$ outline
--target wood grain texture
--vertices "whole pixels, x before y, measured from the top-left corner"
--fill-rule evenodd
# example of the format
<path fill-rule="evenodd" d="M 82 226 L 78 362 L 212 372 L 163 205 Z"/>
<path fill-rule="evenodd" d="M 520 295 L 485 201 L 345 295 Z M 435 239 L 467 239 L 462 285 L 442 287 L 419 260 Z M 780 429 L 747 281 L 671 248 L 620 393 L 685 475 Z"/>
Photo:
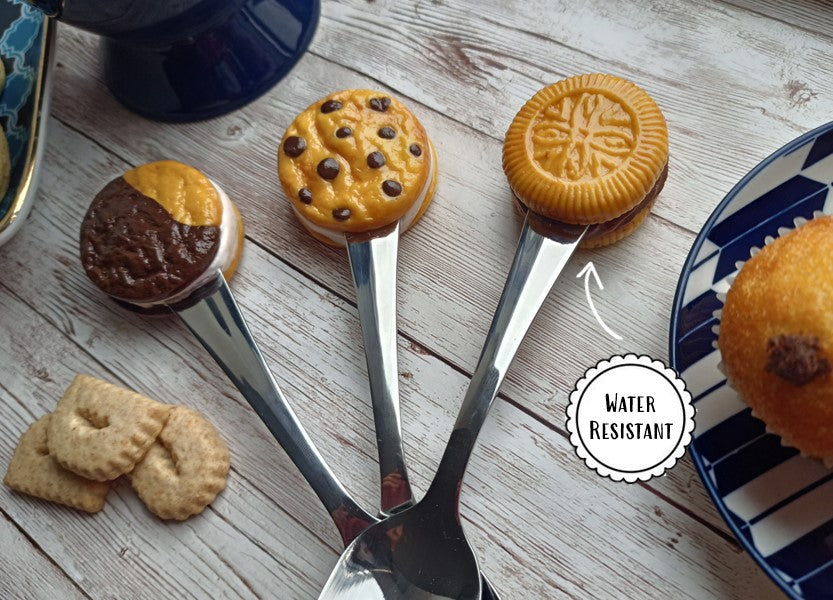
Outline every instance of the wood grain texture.
<path fill-rule="evenodd" d="M 626 77 L 645 87 L 666 113 L 670 131 L 671 169 L 666 189 L 652 212 L 693 231 L 698 230 L 717 202 L 755 164 L 796 135 L 828 121 L 833 107 L 833 82 L 826 76 L 833 41 L 782 26 L 766 16 L 717 2 L 680 0 L 612 3 L 607 0 L 547 0 L 531 11 L 526 0 L 490 0 L 478 3 L 476 11 L 464 0 L 409 4 L 393 0 L 379 0 L 370 11 L 364 0 L 337 0 L 324 13 L 325 26 L 316 37 L 312 49 L 317 55 L 360 72 L 499 140 L 520 106 L 539 88 L 571 74 L 602 71 Z M 802 82 L 816 93 L 811 102 L 795 103 L 789 81 Z M 791 12 L 791 3 L 780 3 L 782 12 Z"/>
<path fill-rule="evenodd" d="M 799 28 L 805 32 L 815 34 L 823 38 L 830 39 L 833 34 L 833 6 L 828 0 L 794 0 L 787 4 L 778 0 L 722 0 L 726 3 L 774 21 Z"/>
<path fill-rule="evenodd" d="M 646 485 L 626 486 L 601 480 L 580 463 L 563 435 L 564 411 L 569 390 L 587 367 L 612 354 L 633 351 L 667 359 L 667 327 L 676 280 L 695 233 L 724 194 L 756 162 L 796 135 L 829 119 L 833 102 L 829 65 L 833 40 L 825 30 L 833 9 L 814 0 L 629 2 L 547 0 L 533 10 L 522 0 L 466 1 L 327 0 L 311 51 L 291 74 L 263 98 L 229 115 L 192 125 L 150 123 L 118 106 L 100 81 L 96 38 L 68 27 L 61 30 L 47 157 L 38 205 L 23 232 L 0 253 L 0 291 L 0 360 L 16 367 L 0 380 L 0 462 L 7 460 L 19 433 L 38 415 L 48 411 L 76 371 L 91 372 L 169 402 L 183 402 L 207 412 L 229 441 L 234 462 L 229 487 L 205 515 L 180 525 L 167 525 L 150 516 L 125 483 L 116 484 L 104 513 L 91 518 L 2 490 L 0 508 L 78 587 L 71 588 L 94 597 L 314 597 L 338 554 L 338 538 L 313 494 L 239 395 L 177 321 L 140 319 L 117 308 L 93 288 L 77 267 L 77 223 L 95 191 L 130 166 L 167 157 L 192 163 L 220 182 L 241 207 L 250 242 L 233 287 L 280 382 L 333 468 L 362 502 L 372 507 L 377 499 L 374 439 L 353 292 L 344 254 L 315 242 L 298 226 L 279 187 L 274 165 L 278 141 L 295 114 L 334 89 L 378 87 L 401 95 L 425 125 L 439 153 L 441 171 L 436 200 L 423 221 L 401 243 L 399 294 L 400 363 L 405 440 L 417 490 L 424 490 L 439 457 L 503 285 L 520 228 L 499 164 L 503 132 L 520 105 L 539 87 L 569 74 L 609 71 L 639 82 L 659 101 L 669 121 L 672 153 L 670 178 L 653 214 L 635 235 L 612 248 L 577 253 L 524 342 L 471 463 L 462 501 L 468 530 L 486 569 L 507 598 L 594 597 L 777 598 L 775 589 L 731 539 L 688 460 Z M 605 285 L 595 304 L 622 343 L 606 338 L 589 312 L 577 272 L 592 259 Z M 27 580 L 23 590 L 37 596 L 52 575 Z M 33 566 L 46 559 L 30 545 L 30 552 Z"/>
<path fill-rule="evenodd" d="M 116 483 L 103 513 L 92 517 L 2 491 L 1 507 L 92 597 L 124 596 L 124 590 L 144 590 L 152 596 L 270 597 L 277 590 L 288 590 L 285 597 L 312 598 L 336 557 L 337 539 L 324 514 L 287 459 L 203 351 L 174 319 L 144 319 L 120 310 L 95 289 L 77 267 L 77 228 L 86 207 L 85 195 L 127 165 L 53 119 L 40 201 L 28 225 L 0 257 L 0 270 L 22 274 L 0 283 L 0 313 L 5 317 L 0 339 L 0 360 L 22 366 L 2 383 L 0 410 L 0 460 L 7 460 L 17 436 L 31 419 L 49 410 L 75 371 L 87 371 L 170 402 L 184 402 L 205 412 L 220 427 L 232 450 L 233 472 L 228 488 L 204 515 L 180 524 L 165 524 L 150 516 L 126 485 Z M 575 597 L 618 598 L 623 588 L 636 597 L 733 598 L 772 594 L 773 586 L 735 545 L 641 487 L 607 483 L 579 463 L 565 439 L 507 402 L 498 402 L 472 461 L 462 499 L 467 528 L 487 570 L 507 597 Z M 250 243 L 232 287 L 286 393 L 305 422 L 316 424 L 312 434 L 336 471 L 368 506 L 375 500 L 373 437 L 354 308 L 256 245 Z M 416 484 L 421 491 L 436 465 L 467 378 L 437 358 L 400 339 L 405 437 Z M 77 189 L 66 193 L 69 176 L 77 182 Z"/>
<path fill-rule="evenodd" d="M 70 30 L 64 55 L 79 59 L 58 69 L 54 114 L 108 148 L 115 148 L 130 165 L 172 156 L 203 168 L 240 204 L 250 238 L 350 302 L 354 295 L 345 255 L 313 240 L 298 224 L 277 182 L 275 155 L 281 135 L 297 111 L 336 88 L 376 86 L 375 82 L 309 54 L 273 92 L 238 112 L 203 125 L 167 126 L 138 118 L 117 105 L 95 77 L 87 59 L 94 59 L 94 42 L 89 36 Z M 500 143 L 422 106 L 417 113 L 430 133 L 443 165 L 435 200 L 420 224 L 401 239 L 399 285 L 399 326 L 404 335 L 468 374 L 473 370 L 510 264 L 521 225 L 500 167 Z M 636 234 L 610 249 L 578 252 L 542 310 L 502 388 L 502 393 L 563 432 L 568 394 L 587 368 L 609 355 L 634 351 L 665 359 L 668 321 L 677 277 L 694 235 L 662 219 L 649 219 Z M 725 529 L 688 460 L 664 477 L 649 484 L 716 527 Z M 597 307 L 611 328 L 628 334 L 620 343 L 602 333 L 587 305 L 581 280 L 574 278 L 588 259 L 595 262 L 606 290 L 596 298 Z M 243 143 L 221 141 L 209 153 L 200 141 L 205 126 L 216 132 L 239 128 L 248 121 Z M 75 86 L 87 86 L 80 97 Z"/>
<path fill-rule="evenodd" d="M 17 598 L 25 596 L 33 600 L 59 597 L 67 599 L 82 599 L 86 597 L 43 551 L 32 543 L 5 514 L 0 514 L 0 548 L 3 548 L 3 567 L 0 571 L 0 598 Z"/>

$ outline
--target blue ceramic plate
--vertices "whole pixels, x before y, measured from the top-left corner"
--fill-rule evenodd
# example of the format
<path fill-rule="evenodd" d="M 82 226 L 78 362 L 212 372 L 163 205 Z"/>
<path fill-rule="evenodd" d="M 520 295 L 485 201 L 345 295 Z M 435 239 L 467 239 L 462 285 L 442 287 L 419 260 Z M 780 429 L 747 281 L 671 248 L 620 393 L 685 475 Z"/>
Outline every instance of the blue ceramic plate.
<path fill-rule="evenodd" d="M 52 53 L 54 28 L 40 12 L 26 5 L 8 0 L 0 0 L 0 56 L 6 71 L 5 85 L 0 96 L 0 123 L 8 141 L 11 163 L 11 175 L 8 191 L 0 201 L 0 245 L 8 240 L 23 222 L 34 200 L 38 167 L 44 144 L 43 122 L 48 114 L 49 78 L 49 58 Z"/>
<path fill-rule="evenodd" d="M 703 482 L 725 520 L 742 544 L 771 578 L 792 598 L 816 599 L 833 597 L 833 473 L 817 461 L 801 457 L 795 449 L 782 446 L 779 437 L 766 433 L 764 426 L 737 397 L 718 368 L 720 353 L 715 349 L 717 317 L 714 312 L 723 306 L 716 294 L 728 290 L 727 278 L 737 272 L 737 262 L 748 260 L 751 248 L 763 246 L 767 236 L 777 237 L 779 227 L 793 227 L 796 217 L 812 218 L 814 212 L 833 213 L 833 195 L 829 194 L 833 173 L 833 122 L 788 143 L 745 176 L 717 207 L 698 236 L 684 266 L 675 297 L 670 334 L 670 359 L 687 383 L 696 411 L 696 425 L 690 451 Z"/>

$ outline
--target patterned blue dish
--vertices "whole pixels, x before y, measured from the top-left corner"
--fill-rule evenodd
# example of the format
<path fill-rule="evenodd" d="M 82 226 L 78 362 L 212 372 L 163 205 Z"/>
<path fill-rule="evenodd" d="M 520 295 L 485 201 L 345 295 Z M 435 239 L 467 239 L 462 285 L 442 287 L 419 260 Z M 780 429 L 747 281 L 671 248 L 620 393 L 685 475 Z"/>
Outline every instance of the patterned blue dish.
<path fill-rule="evenodd" d="M 0 0 L 0 55 L 6 70 L 5 85 L 0 96 L 0 123 L 8 141 L 11 164 L 10 184 L 7 192 L 0 202 L 0 245 L 9 239 L 23 222 L 34 200 L 38 167 L 44 146 L 44 120 L 48 114 L 48 65 L 54 39 L 54 28 L 40 12 L 30 6 L 9 0 Z"/>
<path fill-rule="evenodd" d="M 779 437 L 766 433 L 764 426 L 737 397 L 718 368 L 720 353 L 715 349 L 717 317 L 713 313 L 723 305 L 716 294 L 728 290 L 727 278 L 737 271 L 736 262 L 748 260 L 752 246 L 762 247 L 767 236 L 777 237 L 779 227 L 793 227 L 795 217 L 811 218 L 814 212 L 833 213 L 833 195 L 829 194 L 833 173 L 833 122 L 806 134 L 781 148 L 745 176 L 717 207 L 698 236 L 684 266 L 675 296 L 670 333 L 670 356 L 673 365 L 687 382 L 696 412 L 696 425 L 690 452 L 701 477 L 721 514 L 742 544 L 766 572 L 792 599 L 833 598 L 833 472 L 817 461 L 800 456 L 797 450 L 782 446 Z"/>

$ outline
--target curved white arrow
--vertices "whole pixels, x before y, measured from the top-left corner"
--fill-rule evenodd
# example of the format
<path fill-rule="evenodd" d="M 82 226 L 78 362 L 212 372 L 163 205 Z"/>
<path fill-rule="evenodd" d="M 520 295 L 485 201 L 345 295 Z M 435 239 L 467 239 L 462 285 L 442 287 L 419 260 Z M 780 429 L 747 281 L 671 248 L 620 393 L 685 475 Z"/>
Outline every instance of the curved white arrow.
<path fill-rule="evenodd" d="M 604 288 L 593 263 L 590 260 L 585 267 L 575 276 L 578 278 L 585 276 L 584 284 L 587 300 L 593 314 L 600 326 L 612 337 L 617 340 L 622 340 L 623 338 L 614 332 L 604 323 L 597 310 L 593 302 L 590 292 L 590 279 L 592 275 L 601 291 Z"/>

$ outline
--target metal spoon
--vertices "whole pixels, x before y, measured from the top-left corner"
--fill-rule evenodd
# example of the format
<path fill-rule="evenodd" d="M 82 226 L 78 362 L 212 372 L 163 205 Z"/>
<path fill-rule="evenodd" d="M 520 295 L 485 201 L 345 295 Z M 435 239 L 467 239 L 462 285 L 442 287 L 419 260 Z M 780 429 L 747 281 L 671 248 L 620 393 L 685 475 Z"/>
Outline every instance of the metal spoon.
<path fill-rule="evenodd" d="M 262 355 L 222 274 L 218 272 L 217 278 L 190 296 L 187 300 L 169 307 L 184 323 L 214 359 L 250 404 L 310 485 L 328 511 L 346 546 L 362 531 L 378 520 L 361 508 L 336 478 L 316 448 L 283 395 L 266 364 Z M 398 415 L 398 390 L 396 394 L 387 396 L 390 400 L 385 420 L 390 421 L 392 415 Z M 397 375 L 395 345 L 395 308 L 393 314 L 394 349 L 392 368 L 385 371 Z M 501 599 L 486 580 L 484 598 Z M 382 517 L 389 508 L 390 499 L 399 497 L 383 495 L 383 502 L 388 498 L 389 506 L 383 506 Z M 391 366 L 389 352 L 386 360 L 371 363 Z M 369 272 L 382 274 L 385 270 L 380 267 Z M 380 448 L 390 449 L 391 444 L 384 444 Z M 390 306 L 395 307 L 395 289 L 394 285 L 394 301 Z M 389 314 L 385 309 L 378 314 Z M 387 294 L 377 294 L 380 299 Z M 398 417 L 395 428 L 398 433 Z"/>
<path fill-rule="evenodd" d="M 459 516 L 459 494 L 468 460 L 492 403 L 522 340 L 558 276 L 589 227 L 565 225 L 551 221 L 529 212 L 527 216 L 509 275 L 468 390 L 436 475 L 425 497 L 419 503 L 368 528 L 353 541 L 342 555 L 318 600 L 452 599 L 476 600 L 484 597 L 477 559 L 464 535 Z"/>
<path fill-rule="evenodd" d="M 396 287 L 398 247 L 400 228 L 397 222 L 388 227 L 362 234 L 347 234 L 347 252 L 355 287 L 367 365 L 379 460 L 380 480 L 380 505 L 382 513 L 388 514 L 414 502 L 406 467 L 401 432 L 398 378 L 396 310 Z"/>
<path fill-rule="evenodd" d="M 168 307 L 174 311 L 219 365 L 259 416 L 318 496 L 329 513 L 340 533 L 345 544 L 349 544 L 359 532 L 377 521 L 354 501 L 329 468 L 309 437 L 279 388 L 247 326 L 222 273 L 218 272 L 217 278 L 191 295 L 186 301 Z"/>
<path fill-rule="evenodd" d="M 398 379 L 396 309 L 396 280 L 399 228 L 398 222 L 385 228 L 362 234 L 350 234 L 346 235 L 348 255 L 355 286 L 367 364 L 374 417 L 380 469 L 380 518 L 413 506 L 414 500 L 406 468 L 401 433 Z M 489 600 L 500 600 L 499 596 L 482 572 L 483 598 Z"/>

